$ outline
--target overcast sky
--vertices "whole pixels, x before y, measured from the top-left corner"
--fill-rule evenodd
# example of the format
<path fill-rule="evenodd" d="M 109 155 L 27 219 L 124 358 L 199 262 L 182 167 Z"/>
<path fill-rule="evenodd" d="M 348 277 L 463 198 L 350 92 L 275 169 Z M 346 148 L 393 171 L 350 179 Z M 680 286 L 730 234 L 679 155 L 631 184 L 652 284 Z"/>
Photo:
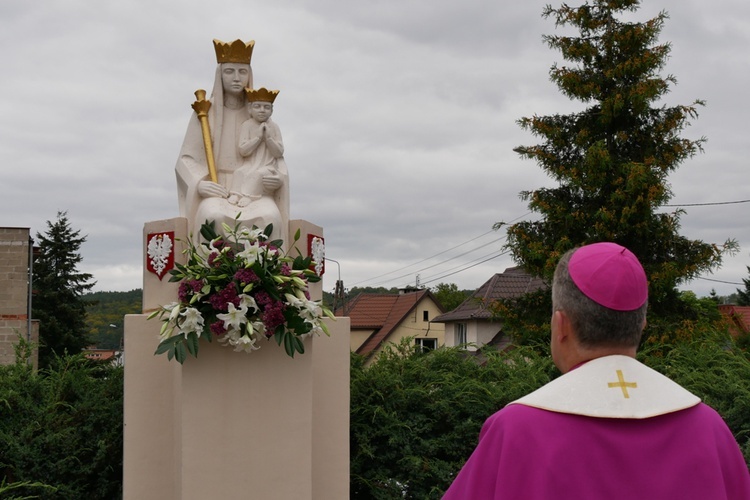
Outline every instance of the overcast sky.
<path fill-rule="evenodd" d="M 327 257 L 338 261 L 345 286 L 399 286 L 447 282 L 471 290 L 514 263 L 502 251 L 505 233 L 491 231 L 493 223 L 531 217 L 518 192 L 552 184 L 533 161 L 520 159 L 511 148 L 539 142 L 515 123 L 520 117 L 568 112 L 579 107 L 562 96 L 548 78 L 549 67 L 562 57 L 542 43 L 542 35 L 555 33 L 554 21 L 540 17 L 546 1 L 448 0 L 313 1 L 295 0 L 172 0 L 87 1 L 83 0 L 0 1 L 0 166 L 1 170 L 0 226 L 29 227 L 33 236 L 65 210 L 74 228 L 89 236 L 82 248 L 82 270 L 94 274 L 97 291 L 131 290 L 142 286 L 142 224 L 178 215 L 174 168 L 197 88 L 211 89 L 215 65 L 212 38 L 256 40 L 252 63 L 255 85 L 280 90 L 273 117 L 282 130 L 290 174 L 292 219 L 306 219 L 325 227 Z M 750 264 L 750 203 L 692 206 L 687 205 L 749 200 L 747 90 L 750 86 L 750 3 L 745 0 L 645 0 L 635 17 L 644 20 L 665 9 L 671 15 L 659 40 L 673 44 L 666 71 L 679 81 L 665 100 L 666 105 L 689 104 L 697 98 L 708 102 L 684 136 L 693 139 L 706 135 L 705 153 L 685 162 L 670 178 L 676 205 L 684 205 L 681 234 L 716 244 L 735 237 L 742 250 L 711 276 L 687 284 L 700 295 L 734 293 Z M 332 291 L 339 269 L 329 262 L 323 288 Z"/>

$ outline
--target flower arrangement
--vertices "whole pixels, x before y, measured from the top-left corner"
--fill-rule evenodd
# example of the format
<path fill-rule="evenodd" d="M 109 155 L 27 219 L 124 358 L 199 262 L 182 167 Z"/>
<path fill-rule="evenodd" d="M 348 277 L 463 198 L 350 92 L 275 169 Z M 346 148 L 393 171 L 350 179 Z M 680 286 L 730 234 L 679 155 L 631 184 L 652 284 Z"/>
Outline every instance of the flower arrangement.
<path fill-rule="evenodd" d="M 176 264 L 171 272 L 170 282 L 179 282 L 178 301 L 164 306 L 150 315 L 149 319 L 158 316 L 163 322 L 160 333 L 160 342 L 154 354 L 167 354 L 168 358 L 183 363 L 189 354 L 197 358 L 200 337 L 210 341 L 215 337 L 224 345 L 249 353 L 260 348 L 259 340 L 273 338 L 291 358 L 297 353 L 304 353 L 304 338 L 312 334 L 329 333 L 322 319 L 324 315 L 333 318 L 331 311 L 319 302 L 310 300 L 307 284 L 320 281 L 320 277 L 310 269 L 313 258 L 300 256 L 293 258 L 281 252 L 282 240 L 267 241 L 272 231 L 271 224 L 263 230 L 236 225 L 234 229 L 223 223 L 224 236 L 217 234 L 212 221 L 201 225 L 201 235 L 206 241 L 197 246 L 190 240 L 186 249 L 187 265 Z M 294 239 L 295 244 L 300 238 L 299 230 Z"/>

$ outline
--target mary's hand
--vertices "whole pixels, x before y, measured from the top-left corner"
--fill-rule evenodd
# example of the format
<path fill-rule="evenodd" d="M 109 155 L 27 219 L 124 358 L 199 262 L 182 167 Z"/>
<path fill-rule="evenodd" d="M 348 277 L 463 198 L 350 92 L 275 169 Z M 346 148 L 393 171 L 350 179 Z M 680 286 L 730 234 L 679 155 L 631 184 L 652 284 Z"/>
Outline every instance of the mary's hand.
<path fill-rule="evenodd" d="M 209 181 L 199 181 L 197 188 L 198 193 L 203 197 L 217 197 L 226 198 L 229 194 L 226 188 L 225 188 L 219 184 Z"/>
<path fill-rule="evenodd" d="M 278 190 L 283 184 L 279 176 L 275 175 L 264 175 L 262 179 L 262 184 L 264 189 L 264 193 L 271 194 Z"/>

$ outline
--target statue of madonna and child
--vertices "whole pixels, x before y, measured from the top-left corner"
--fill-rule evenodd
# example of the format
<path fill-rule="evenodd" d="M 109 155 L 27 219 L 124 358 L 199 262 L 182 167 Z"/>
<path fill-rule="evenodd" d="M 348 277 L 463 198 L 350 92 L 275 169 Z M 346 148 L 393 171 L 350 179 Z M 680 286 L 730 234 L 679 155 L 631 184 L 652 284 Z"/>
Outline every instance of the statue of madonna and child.
<path fill-rule="evenodd" d="M 175 169 L 177 178 L 180 215 L 187 218 L 192 237 L 196 242 L 200 237 L 200 227 L 206 221 L 214 221 L 217 231 L 221 231 L 222 222 L 234 227 L 237 223 L 248 228 L 255 226 L 262 229 L 273 223 L 272 239 L 287 240 L 289 217 L 289 186 L 288 173 L 283 154 L 284 150 L 280 130 L 270 118 L 278 91 L 271 91 L 264 88 L 253 89 L 252 69 L 250 63 L 255 41 L 247 43 L 239 40 L 229 43 L 214 40 L 217 63 L 214 85 L 210 100 L 205 101 L 205 91 L 196 91 L 197 101 L 192 105 L 197 114 L 191 118 Z"/>

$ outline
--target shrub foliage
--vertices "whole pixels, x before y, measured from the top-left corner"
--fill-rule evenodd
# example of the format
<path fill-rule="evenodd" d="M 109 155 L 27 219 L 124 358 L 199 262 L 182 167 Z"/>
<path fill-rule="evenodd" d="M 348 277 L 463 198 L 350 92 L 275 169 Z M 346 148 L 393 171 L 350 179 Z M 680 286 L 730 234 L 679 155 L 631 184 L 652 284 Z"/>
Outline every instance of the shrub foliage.
<path fill-rule="evenodd" d="M 121 497 L 122 473 L 122 431 L 123 369 L 94 364 L 79 355 L 52 358 L 49 368 L 36 373 L 21 356 L 15 365 L 0 367 L 0 476 L 4 484 L 13 486 L 12 494 L 20 498 L 68 499 L 115 499 Z M 48 487 L 40 488 L 40 482 Z"/>

